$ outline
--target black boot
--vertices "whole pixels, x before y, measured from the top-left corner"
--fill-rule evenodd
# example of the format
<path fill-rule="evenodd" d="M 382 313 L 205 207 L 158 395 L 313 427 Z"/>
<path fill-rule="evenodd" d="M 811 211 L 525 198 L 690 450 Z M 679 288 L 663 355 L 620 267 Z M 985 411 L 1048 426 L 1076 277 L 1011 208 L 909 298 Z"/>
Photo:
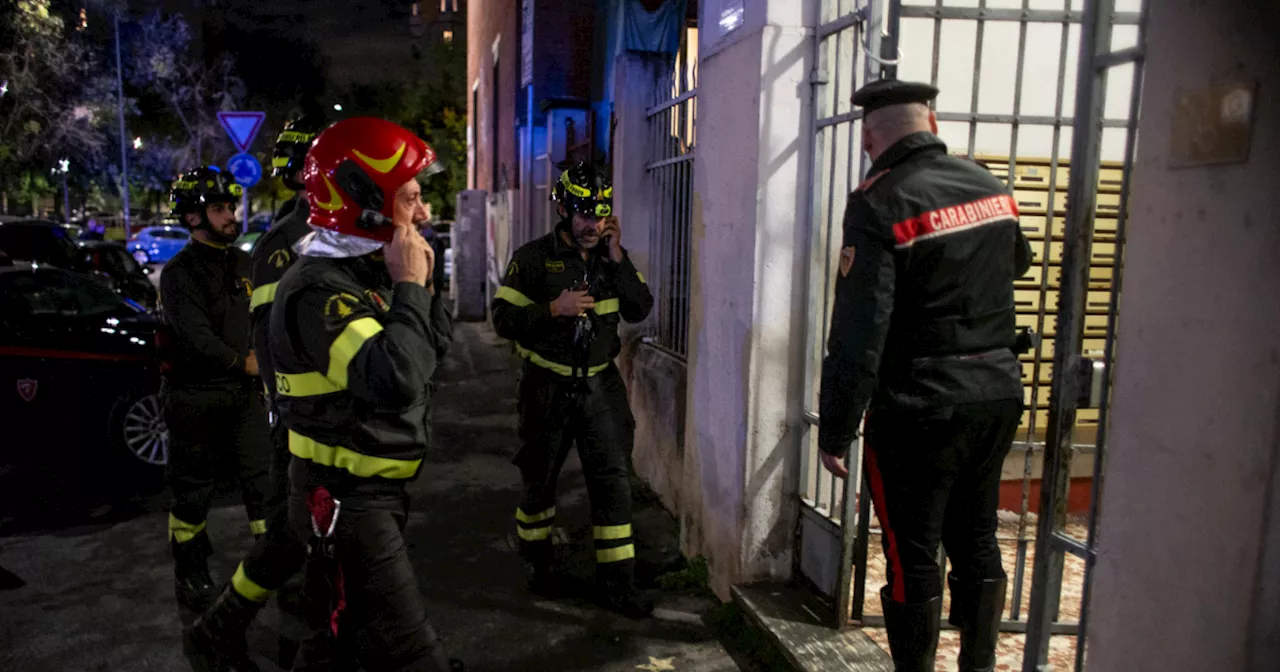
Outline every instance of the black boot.
<path fill-rule="evenodd" d="M 183 651 L 195 672 L 259 672 L 259 668 L 249 657 L 246 636 L 247 628 L 264 604 L 247 599 L 237 593 L 229 583 L 217 597 L 212 607 L 183 632 Z"/>
<path fill-rule="evenodd" d="M 962 581 L 949 574 L 948 579 L 951 596 L 949 622 L 961 630 L 961 647 L 958 662 L 959 672 L 993 672 L 996 661 L 996 647 L 1006 594 L 1007 579 L 972 581 Z"/>
<path fill-rule="evenodd" d="M 208 571 L 207 559 L 212 552 L 211 544 L 206 531 L 203 530 L 187 542 L 179 543 L 175 540 L 171 542 L 173 556 L 175 564 L 175 592 L 178 603 L 189 610 L 199 613 L 204 611 L 211 605 L 216 594 L 216 587 Z"/>
<path fill-rule="evenodd" d="M 933 672 L 940 627 L 940 596 L 921 603 L 907 604 L 891 600 L 886 587 L 880 591 L 890 649 L 896 672 Z"/>
<path fill-rule="evenodd" d="M 620 562 L 596 563 L 596 581 L 597 603 L 603 608 L 620 614 L 629 618 L 646 618 L 652 614 L 654 607 L 652 600 L 644 596 L 636 587 L 634 577 L 634 560 L 625 560 Z"/>
<path fill-rule="evenodd" d="M 535 542 L 522 542 L 520 553 L 524 564 L 526 588 L 532 594 L 546 598 L 556 598 L 561 591 L 555 571 L 555 549 L 551 540 Z"/>

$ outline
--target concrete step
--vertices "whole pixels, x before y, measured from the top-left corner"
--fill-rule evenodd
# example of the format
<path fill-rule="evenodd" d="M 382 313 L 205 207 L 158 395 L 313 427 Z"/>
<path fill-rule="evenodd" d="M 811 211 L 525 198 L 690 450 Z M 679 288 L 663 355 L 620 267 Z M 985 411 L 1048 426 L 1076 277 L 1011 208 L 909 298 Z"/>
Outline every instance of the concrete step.
<path fill-rule="evenodd" d="M 758 584 L 746 586 L 735 586 L 732 590 L 733 599 L 798 672 L 838 671 L 861 672 L 894 672 L 890 656 L 859 629 L 837 630 L 821 622 L 818 617 L 805 607 L 806 595 L 802 590 L 778 584 Z"/>

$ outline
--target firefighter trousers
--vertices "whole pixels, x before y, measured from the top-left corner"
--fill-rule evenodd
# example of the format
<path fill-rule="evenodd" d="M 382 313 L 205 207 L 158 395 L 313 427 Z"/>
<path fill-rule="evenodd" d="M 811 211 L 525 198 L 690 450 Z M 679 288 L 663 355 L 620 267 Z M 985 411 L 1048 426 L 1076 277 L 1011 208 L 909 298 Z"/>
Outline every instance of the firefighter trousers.
<path fill-rule="evenodd" d="M 916 604 L 942 596 L 942 575 L 937 560 L 938 542 L 942 543 L 952 566 L 951 575 L 965 582 L 1006 578 L 996 538 L 1000 475 L 1004 458 L 1010 450 L 1022 413 L 1021 400 L 1009 399 L 912 410 L 876 408 L 867 417 L 863 451 L 865 476 L 883 532 L 882 538 L 889 596 L 898 603 Z"/>
<path fill-rule="evenodd" d="M 519 384 L 518 403 L 520 449 L 513 461 L 520 468 L 524 494 L 515 514 L 522 557 L 533 564 L 550 561 L 551 531 L 555 521 L 557 478 L 572 446 L 576 444 L 583 469 L 590 501 L 598 579 L 629 581 L 634 574 L 635 550 L 631 526 L 630 463 L 633 445 L 634 419 L 629 407 L 625 385 L 615 366 L 611 365 L 594 377 L 575 381 L 526 362 Z"/>
<path fill-rule="evenodd" d="M 306 557 L 305 537 L 300 537 L 294 527 L 289 524 L 289 468 L 292 457 L 288 449 L 287 429 L 278 421 L 271 429 L 271 444 L 270 489 L 266 502 L 267 525 L 265 534 L 260 537 L 242 561 L 232 580 L 233 588 L 242 596 L 254 601 L 264 601 L 280 589 L 303 568 Z M 286 612 L 297 612 L 296 605 L 281 605 Z"/>
<path fill-rule="evenodd" d="M 230 471 L 238 482 L 252 533 L 259 536 L 266 530 L 266 506 L 269 490 L 270 447 L 266 414 L 257 387 L 247 385 L 227 388 L 166 387 L 163 392 L 163 411 L 170 438 L 170 453 L 166 477 L 174 498 L 169 517 L 169 537 L 180 545 L 203 535 L 218 478 Z"/>
<path fill-rule="evenodd" d="M 408 495 L 335 497 L 341 504 L 334 532 L 335 555 L 341 570 L 344 607 L 339 616 L 337 640 L 331 640 L 324 627 L 316 628 L 321 633 L 304 642 L 294 672 L 344 672 L 356 668 L 352 661 L 368 672 L 446 672 L 450 669 L 447 656 L 427 616 L 403 534 L 408 512 Z M 295 457 L 292 468 L 294 483 L 289 502 L 290 525 L 301 539 L 312 536 L 310 513 L 307 508 L 307 464 Z M 325 589 L 311 584 L 315 577 L 308 576 L 307 593 L 321 593 Z"/>

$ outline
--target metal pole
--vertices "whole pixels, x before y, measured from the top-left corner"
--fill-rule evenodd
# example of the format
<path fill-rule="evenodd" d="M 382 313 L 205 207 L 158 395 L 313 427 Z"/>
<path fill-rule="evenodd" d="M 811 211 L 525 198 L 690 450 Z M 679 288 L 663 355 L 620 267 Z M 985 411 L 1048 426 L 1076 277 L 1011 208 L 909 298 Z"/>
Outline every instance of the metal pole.
<path fill-rule="evenodd" d="M 250 218 L 248 194 L 248 188 L 242 187 L 242 212 L 241 233 L 247 233 L 248 229 L 248 223 Z"/>
<path fill-rule="evenodd" d="M 67 174 L 67 170 L 62 170 L 62 186 L 64 206 L 64 220 L 66 223 L 70 223 L 69 197 L 68 193 Z"/>
<path fill-rule="evenodd" d="M 124 233 L 126 240 L 130 234 L 130 212 L 127 143 L 127 137 L 123 98 L 123 81 L 119 24 L 119 12 L 118 9 L 114 16 L 115 53 L 117 69 L 117 95 L 120 134 L 123 216 L 125 229 Z"/>

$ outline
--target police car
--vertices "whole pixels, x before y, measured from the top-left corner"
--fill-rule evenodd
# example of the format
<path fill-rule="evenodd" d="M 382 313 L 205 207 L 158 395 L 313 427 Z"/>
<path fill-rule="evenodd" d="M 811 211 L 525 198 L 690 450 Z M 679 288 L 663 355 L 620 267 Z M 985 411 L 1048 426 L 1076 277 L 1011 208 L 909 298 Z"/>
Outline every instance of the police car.
<path fill-rule="evenodd" d="M 26 457 L 54 456 L 66 460 L 67 448 L 83 445 L 84 466 L 117 466 L 158 478 L 168 458 L 168 439 L 158 394 L 160 380 L 157 352 L 153 342 L 158 320 L 137 305 L 85 275 L 37 263 L 0 257 L 0 397 L 0 449 L 7 462 Z"/>

